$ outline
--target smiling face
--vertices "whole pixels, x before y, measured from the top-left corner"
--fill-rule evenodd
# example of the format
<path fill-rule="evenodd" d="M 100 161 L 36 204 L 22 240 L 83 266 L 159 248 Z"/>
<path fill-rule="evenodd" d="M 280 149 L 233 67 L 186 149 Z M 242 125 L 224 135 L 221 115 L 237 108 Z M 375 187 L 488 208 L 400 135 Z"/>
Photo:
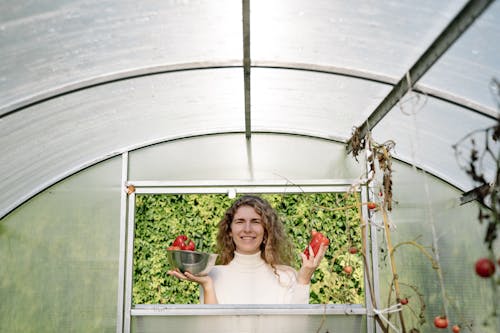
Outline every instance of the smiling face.
<path fill-rule="evenodd" d="M 263 241 L 265 232 L 263 222 L 261 217 L 252 206 L 240 206 L 236 212 L 230 226 L 231 229 L 230 234 L 236 247 L 236 252 L 243 254 L 254 254 L 260 251 L 260 246 Z"/>

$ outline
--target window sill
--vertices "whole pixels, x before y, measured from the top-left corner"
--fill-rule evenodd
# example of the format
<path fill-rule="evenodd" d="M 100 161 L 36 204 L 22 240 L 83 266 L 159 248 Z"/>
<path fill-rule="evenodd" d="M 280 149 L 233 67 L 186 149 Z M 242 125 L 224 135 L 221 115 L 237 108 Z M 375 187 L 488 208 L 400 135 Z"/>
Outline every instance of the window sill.
<path fill-rule="evenodd" d="M 212 315 L 216 316 L 225 315 L 237 315 L 241 316 L 264 315 L 364 315 L 367 313 L 365 308 L 359 304 L 295 304 L 277 305 L 269 304 L 208 305 L 198 304 L 194 305 L 182 304 L 142 304 L 134 306 L 131 310 L 131 317 L 146 316 L 202 316 Z"/>

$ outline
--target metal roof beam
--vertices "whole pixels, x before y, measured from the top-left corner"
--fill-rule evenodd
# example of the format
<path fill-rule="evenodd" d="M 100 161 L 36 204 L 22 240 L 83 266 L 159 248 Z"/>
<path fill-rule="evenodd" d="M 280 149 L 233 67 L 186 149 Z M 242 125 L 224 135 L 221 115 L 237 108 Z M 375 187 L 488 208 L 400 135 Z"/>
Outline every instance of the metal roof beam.
<path fill-rule="evenodd" d="M 393 86 L 397 84 L 397 79 L 378 73 L 350 68 L 304 63 L 300 63 L 252 60 L 252 68 L 282 69 L 289 70 L 295 70 L 311 72 L 331 74 L 375 82 L 376 83 L 391 85 Z M 415 83 L 412 89 L 415 92 L 423 94 L 455 105 L 493 119 L 497 119 L 500 115 L 498 111 L 485 105 L 479 104 L 470 99 L 424 85 Z"/>
<path fill-rule="evenodd" d="M 244 81 L 244 93 L 245 115 L 245 129 L 246 137 L 248 140 L 251 136 L 251 100 L 250 73 L 251 69 L 250 46 L 250 0 L 243 0 L 242 8 L 243 24 L 243 59 Z"/>
<path fill-rule="evenodd" d="M 446 27 L 409 70 L 398 82 L 371 114 L 368 118 L 359 128 L 359 137 L 363 138 L 399 101 L 406 93 L 412 89 L 415 84 L 449 48 L 472 24 L 485 10 L 494 0 L 470 0 Z M 349 154 L 352 150 L 352 137 L 347 143 L 347 150 Z"/>
<path fill-rule="evenodd" d="M 139 77 L 185 71 L 230 68 L 241 68 L 242 64 L 240 60 L 227 60 L 229 61 L 181 63 L 144 68 L 101 76 L 58 87 L 53 90 L 48 90 L 30 98 L 19 102 L 16 106 L 12 104 L 4 108 L 0 107 L 0 118 L 5 117 L 34 105 L 82 90 L 89 89 L 99 86 L 125 80 L 131 80 Z M 330 74 L 350 77 L 382 84 L 393 85 L 397 84 L 397 79 L 379 73 L 349 68 L 305 63 L 280 62 L 272 61 L 260 61 L 252 60 L 251 68 L 260 68 L 294 70 Z M 477 103 L 469 99 L 427 86 L 418 83 L 413 86 L 413 92 L 421 93 L 464 108 L 496 120 L 500 115 L 498 111 L 492 108 Z"/>

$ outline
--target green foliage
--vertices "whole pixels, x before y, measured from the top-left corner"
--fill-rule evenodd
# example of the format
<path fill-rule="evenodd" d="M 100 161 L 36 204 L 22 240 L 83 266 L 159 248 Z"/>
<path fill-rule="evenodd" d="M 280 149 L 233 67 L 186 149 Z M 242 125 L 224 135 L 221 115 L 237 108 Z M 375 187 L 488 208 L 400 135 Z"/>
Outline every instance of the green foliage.
<path fill-rule="evenodd" d="M 169 268 L 165 250 L 179 234 L 185 234 L 195 242 L 197 251 L 215 252 L 217 225 L 226 210 L 233 201 L 225 195 L 217 194 L 187 194 L 183 195 L 138 195 L 136 199 L 136 222 L 134 251 L 133 304 L 199 304 L 199 287 L 194 283 L 178 280 L 165 274 Z M 331 242 L 325 258 L 313 277 L 310 298 L 310 304 L 337 303 L 363 303 L 363 270 L 361 256 L 348 253 L 348 248 L 353 245 L 361 249 L 361 231 L 359 225 L 359 216 L 355 198 L 347 197 L 342 193 L 309 193 L 305 194 L 262 194 L 277 211 L 285 225 L 297 251 L 296 261 L 294 265 L 297 270 L 300 266 L 300 258 L 299 253 L 305 249 L 310 239 L 310 229 L 315 229 L 325 234 Z M 346 275 L 343 271 L 343 267 L 348 264 L 354 268 L 352 275 Z"/>

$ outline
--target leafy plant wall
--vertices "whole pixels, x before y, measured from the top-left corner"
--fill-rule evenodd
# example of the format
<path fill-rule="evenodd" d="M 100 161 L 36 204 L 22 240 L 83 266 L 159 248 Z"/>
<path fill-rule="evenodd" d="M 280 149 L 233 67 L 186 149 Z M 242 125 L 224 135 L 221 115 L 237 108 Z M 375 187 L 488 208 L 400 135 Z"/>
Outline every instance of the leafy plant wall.
<path fill-rule="evenodd" d="M 214 252 L 217 228 L 217 224 L 233 200 L 226 195 L 216 194 L 189 194 L 187 195 L 138 195 L 136 199 L 136 220 L 134 253 L 133 304 L 199 304 L 199 289 L 195 283 L 180 281 L 165 272 L 170 269 L 165 250 L 179 234 L 185 234 L 195 241 L 197 251 Z M 299 254 L 309 244 L 311 228 L 325 233 L 331 242 L 325 258 L 313 277 L 310 298 L 310 304 L 337 303 L 364 304 L 362 256 L 358 253 L 349 253 L 351 247 L 361 248 L 361 235 L 360 220 L 357 201 L 355 195 L 347 196 L 343 193 L 303 193 L 299 194 L 262 194 L 279 213 L 295 246 L 297 254 L 294 268 L 299 268 L 300 260 Z M 348 265 L 354 268 L 352 274 L 346 274 L 343 269 Z"/>

